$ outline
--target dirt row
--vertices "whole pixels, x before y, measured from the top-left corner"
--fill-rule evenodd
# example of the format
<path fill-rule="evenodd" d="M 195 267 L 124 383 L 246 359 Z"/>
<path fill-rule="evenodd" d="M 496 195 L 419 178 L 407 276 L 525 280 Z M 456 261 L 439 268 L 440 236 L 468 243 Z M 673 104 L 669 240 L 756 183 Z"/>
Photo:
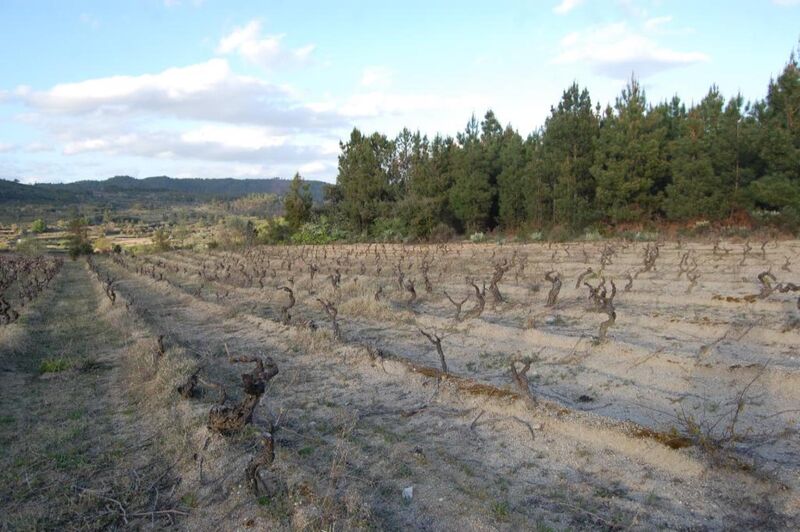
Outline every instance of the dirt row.
<path fill-rule="evenodd" d="M 437 376 L 413 371 L 408 364 L 369 358 L 364 348 L 346 340 L 338 343 L 324 327 L 313 332 L 297 326 L 287 327 L 236 305 L 206 301 L 182 289 L 135 274 L 106 260 L 98 267 L 111 278 L 131 310 L 149 329 L 166 334 L 169 359 L 180 360 L 181 370 L 171 375 L 172 386 L 198 365 L 206 375 L 235 389 L 236 370 L 224 361 L 224 353 L 264 353 L 273 357 L 281 370 L 264 397 L 265 409 L 255 419 L 256 433 L 277 420 L 277 454 L 272 473 L 286 485 L 283 495 L 257 505 L 236 483 L 253 450 L 254 442 L 231 442 L 210 436 L 202 423 L 213 398 L 191 403 L 172 398 L 192 457 L 191 463 L 184 458 L 179 467 L 196 469 L 198 460 L 224 477 L 200 486 L 197 492 L 198 509 L 188 518 L 220 523 L 275 519 L 283 526 L 325 525 L 436 529 L 514 529 L 539 524 L 544 527 L 609 528 L 787 526 L 797 514 L 797 495 L 772 476 L 713 463 L 699 448 L 673 450 L 649 438 L 633 437 L 590 413 L 557 415 L 529 409 L 522 400 L 465 393 Z M 404 488 L 414 487 L 410 502 L 402 497 Z"/>
<path fill-rule="evenodd" d="M 745 304 L 714 299 L 705 279 L 698 283 L 695 299 L 663 291 L 656 296 L 640 294 L 640 285 L 647 282 L 653 290 L 658 276 L 671 278 L 678 267 L 665 261 L 670 251 L 664 251 L 656 271 L 640 275 L 631 291 L 618 293 L 616 322 L 606 342 L 596 343 L 597 326 L 604 317 L 588 311 L 585 288 L 576 290 L 573 279 L 565 279 L 556 305 L 547 309 L 543 303 L 545 288 L 535 291 L 510 281 L 500 286 L 508 301 L 493 307 L 489 303 L 481 317 L 460 323 L 452 319 L 452 307 L 441 292 L 427 294 L 421 290 L 414 305 L 406 305 L 408 295 L 384 276 L 342 275 L 339 290 L 334 290 L 321 271 L 313 283 L 300 265 L 289 266 L 286 248 L 275 248 L 271 266 L 284 268 L 262 288 L 238 287 L 236 278 L 207 281 L 197 275 L 205 263 L 211 269 L 215 263 L 205 255 L 180 252 L 147 259 L 165 280 L 191 295 L 255 316 L 279 321 L 287 298 L 283 291 L 274 290 L 292 281 L 297 302 L 291 311 L 295 323 L 312 320 L 321 327 L 330 326 L 317 298 L 339 302 L 339 324 L 345 341 L 372 345 L 423 365 L 436 364 L 437 354 L 418 329 L 440 334 L 449 372 L 496 386 L 510 386 L 509 361 L 515 357 L 536 356 L 531 377 L 536 393 L 576 410 L 587 410 L 621 421 L 631 420 L 660 431 L 707 432 L 716 437 L 728 429 L 734 411 L 738 425 L 732 445 L 752 466 L 780 470 L 784 482 L 796 485 L 798 466 L 797 405 L 800 401 L 800 361 L 796 347 L 800 342 L 797 329 L 781 330 L 794 315 L 794 300 L 779 294 Z M 758 271 L 778 264 L 763 264 L 760 257 L 750 257 L 752 275 L 740 281 L 736 292 L 756 293 Z M 464 290 L 453 272 L 442 275 L 441 286 L 450 293 L 460 295 Z M 498 249 L 484 248 L 484 256 L 472 251 L 474 262 L 489 263 L 499 255 Z M 634 247 L 617 255 L 615 260 L 633 262 L 642 249 Z M 794 243 L 782 244 L 783 248 L 767 255 L 767 260 L 794 252 Z M 218 259 L 246 264 L 250 257 L 235 254 L 219 254 Z M 346 269 L 336 264 L 347 252 L 331 250 L 329 258 L 341 273 Z M 738 256 L 718 256 L 722 268 L 741 260 Z M 381 302 L 374 301 L 373 294 L 381 284 L 387 288 Z M 533 256 L 545 254 L 542 249 L 528 251 Z M 431 274 L 438 279 L 440 272 L 433 265 Z M 695 251 L 686 244 L 681 252 Z"/>

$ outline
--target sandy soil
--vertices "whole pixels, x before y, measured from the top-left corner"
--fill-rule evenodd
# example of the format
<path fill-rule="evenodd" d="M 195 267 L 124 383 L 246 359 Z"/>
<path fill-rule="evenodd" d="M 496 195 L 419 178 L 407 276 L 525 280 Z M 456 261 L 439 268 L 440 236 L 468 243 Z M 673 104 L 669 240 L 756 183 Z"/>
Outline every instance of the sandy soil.
<path fill-rule="evenodd" d="M 110 275 L 120 297 L 113 310 L 118 320 L 152 336 L 165 335 L 169 350 L 164 369 L 143 361 L 129 371 L 151 375 L 142 385 L 153 419 L 184 434 L 174 451 L 184 492 L 194 504 L 185 526 L 316 528 L 518 529 L 522 528 L 795 528 L 800 510 L 798 442 L 798 292 L 771 289 L 791 287 L 800 242 L 662 243 L 652 268 L 644 266 L 645 244 L 621 242 L 515 246 L 348 246 L 305 248 L 259 248 L 243 253 L 181 253 L 98 261 L 101 279 Z M 203 421 L 214 396 L 183 402 L 171 391 L 194 368 L 235 392 L 239 369 L 225 361 L 225 353 L 272 355 L 281 370 L 263 399 L 252 434 L 232 440 L 208 433 Z M 268 420 L 278 420 L 276 461 L 269 473 L 282 488 L 276 496 L 255 498 L 242 484 L 244 469 Z M 485 310 L 479 317 L 458 321 L 444 291 L 458 302 L 471 291 L 464 277 L 489 285 L 495 266 L 505 259 L 511 265 L 498 285 L 504 301 L 496 303 L 487 289 Z M 615 319 L 604 341 L 598 341 L 599 327 L 608 314 L 597 312 L 577 278 L 591 266 L 588 284 L 616 282 Z M 527 357 L 533 407 L 511 378 L 510 363 Z M 563 284 L 555 306 L 544 306 L 550 287 L 543 274 L 558 270 Z M 335 340 L 318 298 L 333 302 L 343 338 Z M 419 329 L 440 335 L 448 373 L 439 372 L 439 356 Z M 285 326 L 281 310 L 290 300 L 281 286 L 291 287 L 296 301 Z M 415 285 L 417 299 L 397 284 L 398 268 Z M 767 291 L 756 277 L 767 270 L 776 277 Z M 403 500 L 402 489 L 414 486 L 413 499 Z M 433 290 L 425 290 L 423 262 Z M 463 310 L 474 308 L 474 293 Z M 339 272 L 338 288 L 330 279 Z"/>

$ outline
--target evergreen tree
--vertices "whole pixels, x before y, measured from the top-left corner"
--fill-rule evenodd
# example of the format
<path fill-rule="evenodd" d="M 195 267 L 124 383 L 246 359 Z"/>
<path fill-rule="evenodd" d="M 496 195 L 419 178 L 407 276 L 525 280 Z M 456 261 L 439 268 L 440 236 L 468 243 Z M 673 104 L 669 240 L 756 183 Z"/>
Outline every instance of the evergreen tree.
<path fill-rule="evenodd" d="M 296 173 L 290 185 L 290 189 L 284 200 L 284 208 L 286 221 L 292 231 L 296 231 L 302 225 L 310 220 L 312 205 L 313 203 L 309 184 L 304 182 L 299 173 Z"/>
<path fill-rule="evenodd" d="M 550 223 L 581 227 L 593 219 L 592 205 L 595 193 L 595 183 L 591 172 L 594 156 L 594 145 L 599 132 L 598 120 L 593 111 L 590 97 L 587 89 L 581 90 L 574 82 L 563 94 L 557 108 L 551 108 L 551 114 L 546 122 L 542 136 L 541 163 L 538 168 L 541 182 L 549 187 Z"/>
<path fill-rule="evenodd" d="M 597 181 L 597 205 L 606 218 L 615 223 L 650 219 L 658 206 L 659 198 L 654 186 L 659 179 L 669 171 L 666 155 L 666 129 L 656 113 L 647 113 L 646 95 L 636 79 L 632 78 L 617 100 L 613 109 L 608 107 L 602 120 L 596 145 L 595 162 L 590 171 Z"/>
<path fill-rule="evenodd" d="M 553 189 L 552 182 L 547 172 L 543 168 L 543 158 L 542 131 L 536 131 L 529 135 L 525 143 L 527 163 L 525 169 L 525 174 L 527 178 L 527 185 L 525 199 L 527 221 L 536 227 L 541 227 L 552 222 Z"/>
<path fill-rule="evenodd" d="M 794 52 L 778 79 L 770 82 L 766 100 L 759 110 L 761 125 L 761 147 L 760 154 L 765 166 L 765 175 L 752 183 L 749 188 L 754 199 L 758 205 L 773 210 L 780 210 L 787 221 L 791 222 L 793 226 L 800 224 L 800 71 Z"/>
<path fill-rule="evenodd" d="M 719 133 L 720 147 L 715 160 L 715 168 L 720 174 L 726 192 L 729 196 L 727 201 L 730 215 L 738 211 L 742 211 L 749 206 L 745 191 L 758 173 L 762 173 L 763 163 L 758 152 L 758 143 L 759 129 L 756 117 L 749 104 L 745 105 L 743 97 L 739 94 L 729 100 L 722 114 Z"/>
<path fill-rule="evenodd" d="M 438 136 L 431 142 L 417 131 L 411 138 L 411 145 L 407 195 L 399 202 L 398 211 L 401 218 L 406 221 L 409 236 L 426 238 L 436 226 L 446 218 L 447 194 L 449 187 L 449 149 L 452 145 L 452 139 L 444 139 Z"/>
<path fill-rule="evenodd" d="M 683 122 L 680 137 L 671 144 L 671 155 L 672 183 L 667 186 L 667 196 L 664 202 L 665 211 L 671 219 L 687 219 L 696 217 L 719 218 L 727 213 L 726 202 L 729 196 L 723 188 L 720 174 L 715 170 L 714 160 L 721 160 L 720 150 L 719 133 L 720 120 L 724 101 L 716 88 L 712 87 L 709 93 L 698 106 L 691 109 Z"/>
<path fill-rule="evenodd" d="M 526 175 L 526 150 L 522 137 L 509 126 L 505 129 L 499 155 L 499 159 L 501 171 L 497 178 L 498 186 L 498 204 L 500 225 L 505 228 L 517 228 L 526 221 L 526 190 L 528 182 Z"/>
<path fill-rule="evenodd" d="M 469 231 L 481 231 L 488 228 L 490 222 L 494 191 L 490 182 L 491 178 L 484 150 L 479 137 L 477 121 L 473 115 L 464 132 L 458 136 L 460 148 L 453 155 L 450 173 L 453 177 L 453 184 L 449 191 L 449 203 L 452 211 L 463 228 Z"/>
<path fill-rule="evenodd" d="M 347 144 L 339 143 L 342 151 L 339 157 L 339 169 L 337 180 L 341 193 L 340 209 L 351 226 L 359 232 L 364 232 L 380 216 L 387 210 L 387 205 L 392 197 L 392 185 L 390 174 L 394 151 L 393 143 L 384 136 L 376 133 L 366 138 L 358 129 L 354 129 Z"/>
<path fill-rule="evenodd" d="M 499 214 L 498 183 L 498 179 L 502 169 L 500 154 L 504 138 L 503 133 L 503 128 L 492 110 L 488 110 L 485 115 L 484 119 L 481 123 L 481 135 L 480 140 L 482 151 L 483 166 L 487 176 L 491 199 L 489 214 L 486 224 L 488 228 L 494 228 L 497 222 Z"/>

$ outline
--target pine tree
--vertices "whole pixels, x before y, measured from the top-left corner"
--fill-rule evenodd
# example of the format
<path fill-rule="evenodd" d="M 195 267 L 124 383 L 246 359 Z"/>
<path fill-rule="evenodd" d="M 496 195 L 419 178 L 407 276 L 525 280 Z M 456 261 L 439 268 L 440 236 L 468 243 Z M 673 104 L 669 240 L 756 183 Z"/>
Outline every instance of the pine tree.
<path fill-rule="evenodd" d="M 494 193 L 490 181 L 491 177 L 485 155 L 485 151 L 478 136 L 477 122 L 473 116 L 467 126 L 464 133 L 458 135 L 460 149 L 455 152 L 452 160 L 451 171 L 453 178 L 453 184 L 449 191 L 449 203 L 453 213 L 464 228 L 469 231 L 481 231 L 489 227 Z"/>
<path fill-rule="evenodd" d="M 284 200 L 284 208 L 286 221 L 292 231 L 296 231 L 302 225 L 310 220 L 313 202 L 309 184 L 304 182 L 299 173 L 296 173 L 290 185 L 290 189 Z"/>
<path fill-rule="evenodd" d="M 659 198 L 654 188 L 655 182 L 669 171 L 666 149 L 666 129 L 656 113 L 648 113 L 645 94 L 636 79 L 632 78 L 612 109 L 608 107 L 601 122 L 600 133 L 596 144 L 595 161 L 591 171 L 597 182 L 597 205 L 606 218 L 615 223 L 651 219 L 658 206 Z"/>
<path fill-rule="evenodd" d="M 358 129 L 354 129 L 347 144 L 339 143 L 342 151 L 339 157 L 339 168 L 337 183 L 341 194 L 340 209 L 352 227 L 361 232 L 365 231 L 375 220 L 385 212 L 392 197 L 392 185 L 390 174 L 394 151 L 393 143 L 384 136 L 376 133 L 366 138 Z"/>
<path fill-rule="evenodd" d="M 749 188 L 751 195 L 759 206 L 772 210 L 780 210 L 786 219 L 795 228 L 800 222 L 800 71 L 795 54 L 793 52 L 780 77 L 770 82 L 766 100 L 759 110 L 761 125 L 761 146 L 760 155 L 765 165 L 765 175 L 752 183 Z"/>
<path fill-rule="evenodd" d="M 592 205 L 595 193 L 594 179 L 590 171 L 594 157 L 594 145 L 599 132 L 598 120 L 592 109 L 592 104 L 588 91 L 582 90 L 574 83 L 563 94 L 557 108 L 551 108 L 551 114 L 546 121 L 542 137 L 539 171 L 541 183 L 547 184 L 550 190 L 550 223 L 581 227 L 593 219 Z"/>
<path fill-rule="evenodd" d="M 504 132 L 499 155 L 499 159 L 501 170 L 497 178 L 498 186 L 499 221 L 501 226 L 505 228 L 516 228 L 523 224 L 526 218 L 526 190 L 528 182 L 525 171 L 527 162 L 525 145 L 521 136 L 509 126 Z"/>
<path fill-rule="evenodd" d="M 699 105 L 692 108 L 683 122 L 679 138 L 671 143 L 670 149 L 671 155 L 672 183 L 667 186 L 667 196 L 664 202 L 665 211 L 671 219 L 687 219 L 698 217 L 717 219 L 727 213 L 726 202 L 728 195 L 722 186 L 722 178 L 714 168 L 715 153 L 720 151 L 719 134 L 720 119 L 724 101 L 716 88 L 712 87 L 708 94 Z M 716 153 L 716 159 L 721 161 L 721 153 Z"/>

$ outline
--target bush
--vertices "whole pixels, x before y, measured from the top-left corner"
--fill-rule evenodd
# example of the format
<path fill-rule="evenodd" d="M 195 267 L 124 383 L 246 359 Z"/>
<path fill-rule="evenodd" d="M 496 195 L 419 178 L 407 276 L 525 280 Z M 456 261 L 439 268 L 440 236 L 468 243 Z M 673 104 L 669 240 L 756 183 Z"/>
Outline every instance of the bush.
<path fill-rule="evenodd" d="M 47 358 L 41 362 L 39 369 L 41 374 L 48 373 L 55 373 L 63 371 L 69 369 L 71 365 L 70 361 L 63 357 Z"/>
<path fill-rule="evenodd" d="M 599 241 L 603 239 L 602 234 L 596 228 L 591 230 L 586 230 L 582 238 L 585 241 Z"/>
<path fill-rule="evenodd" d="M 375 221 L 371 228 L 370 232 L 372 237 L 378 240 L 388 242 L 398 242 L 403 240 L 407 234 L 407 227 L 405 221 L 400 218 L 397 217 L 393 218 L 381 218 Z"/>
<path fill-rule="evenodd" d="M 475 232 L 470 235 L 469 240 L 473 243 L 478 243 L 485 242 L 486 238 L 485 233 L 481 232 Z"/>
<path fill-rule="evenodd" d="M 444 223 L 439 223 L 432 229 L 428 237 L 431 242 L 442 243 L 448 242 L 453 239 L 456 235 L 454 229 L 450 226 Z"/>
<path fill-rule="evenodd" d="M 86 241 L 72 240 L 68 246 L 67 250 L 69 255 L 71 259 L 75 260 L 82 255 L 92 255 L 94 250 L 92 244 Z"/>
<path fill-rule="evenodd" d="M 40 218 L 33 221 L 30 227 L 31 232 L 36 233 L 43 233 L 48 229 L 44 220 Z"/>
<path fill-rule="evenodd" d="M 273 245 L 284 243 L 289 241 L 291 237 L 291 230 L 289 224 L 282 218 L 271 218 L 264 224 L 259 225 L 257 229 L 257 239 L 259 243 Z"/>
<path fill-rule="evenodd" d="M 547 240 L 554 242 L 565 242 L 571 240 L 573 240 L 576 235 L 571 229 L 566 226 L 560 225 L 556 225 L 551 227 L 547 233 Z"/>
<path fill-rule="evenodd" d="M 106 237 L 102 237 L 95 240 L 93 246 L 96 251 L 100 253 L 109 253 L 112 249 L 112 244 Z"/>
<path fill-rule="evenodd" d="M 37 255 L 42 254 L 45 250 L 44 244 L 39 240 L 35 238 L 23 238 L 18 240 L 15 246 L 15 251 L 22 254 L 31 255 Z"/>
<path fill-rule="evenodd" d="M 165 251 L 171 249 L 170 236 L 164 228 L 159 228 L 153 233 L 152 237 L 152 241 L 154 250 L 158 252 Z"/>
<path fill-rule="evenodd" d="M 331 224 L 326 217 L 321 217 L 319 221 L 303 224 L 299 230 L 291 236 L 291 242 L 295 244 L 309 244 L 313 245 L 326 244 L 338 241 L 346 240 L 349 236 L 347 232 L 337 226 Z"/>

